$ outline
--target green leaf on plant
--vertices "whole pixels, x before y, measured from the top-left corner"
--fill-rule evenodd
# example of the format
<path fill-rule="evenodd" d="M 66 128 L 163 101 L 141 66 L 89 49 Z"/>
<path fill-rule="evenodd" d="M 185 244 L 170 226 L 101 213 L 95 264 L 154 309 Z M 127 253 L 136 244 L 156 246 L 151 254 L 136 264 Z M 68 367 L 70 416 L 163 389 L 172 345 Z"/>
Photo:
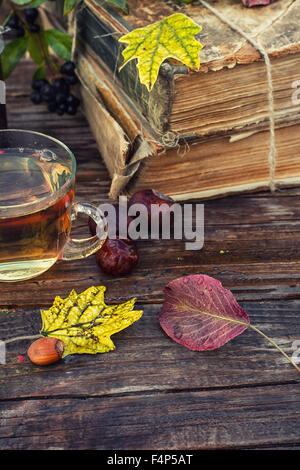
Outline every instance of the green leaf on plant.
<path fill-rule="evenodd" d="M 75 7 L 81 0 L 65 0 L 64 3 L 64 16 L 68 15 Z"/>
<path fill-rule="evenodd" d="M 6 27 L 8 22 L 12 16 L 13 15 L 13 11 L 11 10 L 3 22 L 1 26 L 3 28 L 4 28 Z M 2 34 L 2 38 L 3 40 L 3 36 Z M 3 30 L 2 28 L 2 32 L 3 32 Z M 1 2 L 0 5 L 1 7 Z"/>
<path fill-rule="evenodd" d="M 110 3 L 120 8 L 123 12 L 128 13 L 129 9 L 128 10 L 128 5 L 126 0 L 106 0 L 107 3 Z"/>
<path fill-rule="evenodd" d="M 41 30 L 39 34 L 39 36 L 41 43 L 46 59 L 49 59 L 50 57 L 49 51 L 49 47 L 47 39 L 45 35 L 45 31 L 43 30 Z"/>
<path fill-rule="evenodd" d="M 42 64 L 44 62 L 44 58 L 41 49 L 40 45 L 38 41 L 37 36 L 36 34 L 29 33 L 28 38 L 27 49 L 33 61 L 38 65 Z"/>
<path fill-rule="evenodd" d="M 1 60 L 2 70 L 4 81 L 10 75 L 24 54 L 26 50 L 27 46 L 27 37 L 20 37 L 22 38 L 17 38 L 7 43 L 1 55 Z"/>
<path fill-rule="evenodd" d="M 17 5 L 23 5 L 27 4 L 31 2 L 31 0 L 12 0 L 14 4 L 15 3 Z"/>
<path fill-rule="evenodd" d="M 149 91 L 151 90 L 157 78 L 160 66 L 166 58 L 172 58 L 178 60 L 194 70 L 198 70 L 200 65 L 199 53 L 203 46 L 193 37 L 201 31 L 201 27 L 188 17 L 180 13 L 176 13 L 166 18 L 142 28 L 137 28 L 118 40 L 122 43 L 127 43 L 128 45 L 123 51 L 124 62 L 120 68 L 121 70 L 131 59 L 138 59 L 138 69 L 141 83 L 145 84 Z"/>
<path fill-rule="evenodd" d="M 33 80 L 45 79 L 46 77 L 45 63 L 42 63 L 35 72 L 33 76 Z"/>
<path fill-rule="evenodd" d="M 47 42 L 54 52 L 65 61 L 69 61 L 71 56 L 72 42 L 72 38 L 67 34 L 55 29 L 51 29 L 53 30 L 48 30 L 44 31 L 44 37 Z"/>
<path fill-rule="evenodd" d="M 30 2 L 25 4 L 24 6 L 20 7 L 21 10 L 29 8 L 36 8 L 41 5 L 41 4 L 46 2 L 48 0 L 30 0 Z"/>

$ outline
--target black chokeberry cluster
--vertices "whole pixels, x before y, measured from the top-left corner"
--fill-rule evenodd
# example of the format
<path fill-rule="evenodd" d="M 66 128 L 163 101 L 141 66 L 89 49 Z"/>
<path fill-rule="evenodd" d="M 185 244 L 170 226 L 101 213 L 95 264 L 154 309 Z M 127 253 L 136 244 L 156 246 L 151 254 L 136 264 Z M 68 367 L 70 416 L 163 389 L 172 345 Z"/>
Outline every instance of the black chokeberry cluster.
<path fill-rule="evenodd" d="M 40 26 L 34 22 L 37 20 L 38 16 L 38 10 L 35 8 L 27 8 L 29 9 L 25 9 L 24 13 L 26 21 L 28 25 L 28 28 L 31 33 L 38 33 L 40 30 Z"/>
<path fill-rule="evenodd" d="M 65 77 L 66 82 L 70 85 L 73 85 L 77 83 L 78 81 L 78 79 L 75 73 L 75 64 L 71 61 L 67 61 L 61 66 L 60 71 Z"/>
<path fill-rule="evenodd" d="M 11 16 L 7 24 L 14 32 L 14 34 L 16 38 L 21 37 L 23 37 L 25 33 L 25 29 L 24 28 L 20 23 L 20 21 L 18 15 L 15 14 Z"/>
<path fill-rule="evenodd" d="M 29 8 L 24 10 L 24 14 L 26 22 L 28 25 L 28 30 L 32 33 L 37 33 L 41 30 L 39 24 L 35 23 L 38 17 L 38 12 L 37 8 Z M 12 30 L 14 30 L 15 37 L 23 37 L 25 34 L 24 21 L 23 24 L 22 24 L 18 15 L 17 14 L 13 14 L 10 18 L 7 24 Z"/>
<path fill-rule="evenodd" d="M 75 73 L 75 64 L 69 60 L 61 66 L 60 71 L 63 75 L 62 77 L 54 79 L 51 85 L 46 79 L 33 80 L 32 85 L 33 92 L 30 97 L 32 103 L 39 104 L 43 102 L 47 103 L 48 110 L 51 112 L 55 112 L 59 115 L 66 113 L 70 115 L 75 115 L 80 102 L 80 100 L 70 92 L 70 85 L 77 83 L 78 79 Z"/>

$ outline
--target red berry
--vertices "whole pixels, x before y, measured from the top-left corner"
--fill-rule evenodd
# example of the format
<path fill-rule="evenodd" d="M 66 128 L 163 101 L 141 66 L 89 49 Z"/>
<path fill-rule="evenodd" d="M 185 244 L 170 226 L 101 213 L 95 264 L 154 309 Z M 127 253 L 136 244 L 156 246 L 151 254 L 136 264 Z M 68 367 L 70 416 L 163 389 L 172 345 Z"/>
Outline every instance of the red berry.
<path fill-rule="evenodd" d="M 109 274 L 116 275 L 121 275 L 128 274 L 136 265 L 138 261 L 138 253 L 135 245 L 132 240 L 126 239 L 110 239 L 108 238 L 105 242 L 103 246 L 96 254 L 96 259 L 99 266 L 103 271 Z"/>
<path fill-rule="evenodd" d="M 151 205 L 155 205 L 160 206 L 163 204 L 169 206 L 161 211 L 168 211 L 170 207 L 174 204 L 174 200 L 171 198 L 163 194 L 158 191 L 151 189 L 142 190 L 135 193 L 131 198 L 129 202 L 128 207 L 130 207 L 134 204 L 142 204 L 147 208 L 148 218 L 149 225 L 151 222 Z"/>
<path fill-rule="evenodd" d="M 118 204 L 114 204 L 115 212 L 116 216 L 114 221 L 114 217 L 110 218 L 105 212 L 104 215 L 108 223 L 108 236 L 115 234 L 117 236 L 119 236 L 120 227 L 119 214 L 119 206 Z M 125 221 L 124 219 L 124 214 L 126 218 L 127 213 L 126 215 L 121 212 L 121 225 L 125 224 L 124 225 L 125 234 L 127 229 L 130 223 L 132 222 L 133 218 L 127 216 L 127 221 L 125 217 Z M 95 221 L 91 218 L 89 218 L 89 226 L 91 234 L 94 235 L 96 234 L 96 225 Z"/>

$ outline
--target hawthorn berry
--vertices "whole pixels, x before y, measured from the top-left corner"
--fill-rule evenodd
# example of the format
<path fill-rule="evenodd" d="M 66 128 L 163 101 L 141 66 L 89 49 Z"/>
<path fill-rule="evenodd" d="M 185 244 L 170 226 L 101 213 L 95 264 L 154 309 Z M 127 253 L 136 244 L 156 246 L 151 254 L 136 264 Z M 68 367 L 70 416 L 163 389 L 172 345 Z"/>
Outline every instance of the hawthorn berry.
<path fill-rule="evenodd" d="M 138 261 L 138 253 L 135 245 L 133 241 L 128 239 L 111 239 L 107 238 L 105 242 L 101 249 L 96 253 L 96 260 L 99 267 L 106 273 L 113 275 L 120 275 L 129 274 L 136 265 Z"/>
<path fill-rule="evenodd" d="M 119 204 L 114 204 L 115 212 L 115 217 L 110 217 L 109 214 L 108 214 L 104 212 L 104 215 L 107 221 L 108 225 L 108 235 L 112 234 L 118 236 L 120 235 L 120 222 L 122 225 L 126 224 L 125 229 L 125 230 L 128 229 L 129 224 L 133 221 L 133 218 L 124 213 L 124 216 L 122 211 L 121 213 L 121 221 L 120 218 Z M 96 223 L 90 216 L 89 221 L 89 228 L 92 235 L 96 235 Z M 125 220 L 124 218 L 125 215 Z"/>
<path fill-rule="evenodd" d="M 133 195 L 129 201 L 128 205 L 129 209 L 133 204 L 141 204 L 145 206 L 147 210 L 148 218 L 148 223 L 151 224 L 151 205 L 161 206 L 161 212 L 167 212 L 174 203 L 173 199 L 161 193 L 156 190 L 151 189 L 142 190 L 137 192 Z"/>

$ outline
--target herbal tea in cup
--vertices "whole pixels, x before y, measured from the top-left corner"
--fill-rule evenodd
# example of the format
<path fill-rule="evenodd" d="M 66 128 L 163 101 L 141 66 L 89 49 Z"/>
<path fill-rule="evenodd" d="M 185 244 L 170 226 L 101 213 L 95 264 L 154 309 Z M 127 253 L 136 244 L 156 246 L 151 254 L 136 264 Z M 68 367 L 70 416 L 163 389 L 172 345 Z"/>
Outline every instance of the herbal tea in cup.
<path fill-rule="evenodd" d="M 0 134 L 0 281 L 15 281 L 27 279 L 37 276 L 51 267 L 59 259 L 76 259 L 85 257 L 95 252 L 103 245 L 106 235 L 106 227 L 105 222 L 99 210 L 87 203 L 74 203 L 74 190 L 76 163 L 74 156 L 66 146 L 57 140 L 35 132 L 16 130 L 2 130 Z M 74 240 L 70 239 L 71 224 L 79 212 L 83 212 L 93 218 L 101 229 L 96 236 L 82 240 Z M 99 233 L 104 234 L 99 239 Z"/>

